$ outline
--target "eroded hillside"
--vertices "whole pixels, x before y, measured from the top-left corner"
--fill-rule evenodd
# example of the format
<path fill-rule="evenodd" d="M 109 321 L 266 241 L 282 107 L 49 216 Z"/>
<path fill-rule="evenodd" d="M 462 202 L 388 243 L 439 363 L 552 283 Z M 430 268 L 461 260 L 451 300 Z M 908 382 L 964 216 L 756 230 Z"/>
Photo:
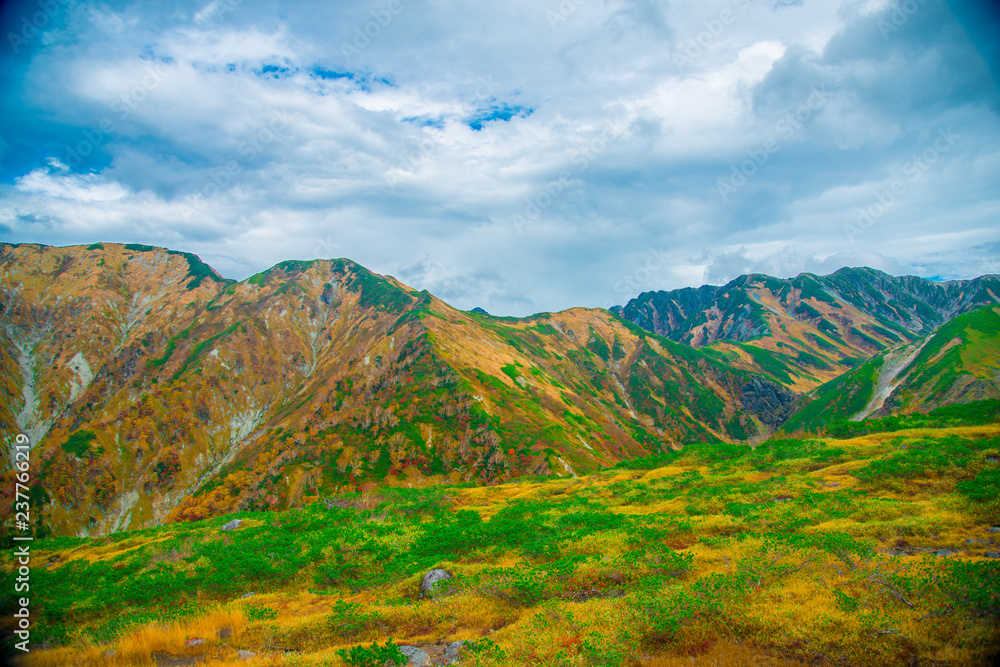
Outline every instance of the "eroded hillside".
<path fill-rule="evenodd" d="M 723 353 L 692 349 L 641 330 L 605 311 L 580 309 L 516 320 L 458 311 L 431 296 L 345 260 L 287 261 L 241 282 L 226 281 L 192 255 L 136 245 L 95 244 L 68 248 L 3 245 L 0 260 L 3 279 L 2 426 L 5 438 L 21 431 L 31 436 L 37 485 L 35 514 L 43 529 L 61 533 L 96 534 L 247 509 L 283 508 L 307 502 L 324 491 L 355 489 L 364 484 L 419 485 L 444 481 L 493 483 L 528 474 L 572 475 L 693 441 L 754 441 L 772 432 L 791 413 L 793 393 L 761 376 L 728 367 Z"/>
<path fill-rule="evenodd" d="M 806 429 L 838 419 L 857 420 L 931 410 L 950 404 L 1000 398 L 1000 306 L 987 306 L 956 317 L 931 334 L 872 358 L 857 368 L 815 390 L 803 402 L 802 408 L 783 428 L 787 431 Z"/>

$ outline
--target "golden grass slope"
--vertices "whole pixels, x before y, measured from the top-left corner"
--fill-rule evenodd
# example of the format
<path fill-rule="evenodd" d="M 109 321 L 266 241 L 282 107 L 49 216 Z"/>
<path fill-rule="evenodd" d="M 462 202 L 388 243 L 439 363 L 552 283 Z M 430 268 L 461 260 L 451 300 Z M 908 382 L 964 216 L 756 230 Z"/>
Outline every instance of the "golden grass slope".
<path fill-rule="evenodd" d="M 421 544 L 420 535 L 470 509 L 487 521 L 508 522 L 528 508 L 523 529 L 515 522 L 499 542 L 453 552 L 441 542 L 446 555 L 357 588 L 348 581 L 320 589 L 312 578 L 349 543 L 330 544 L 322 559 L 279 587 L 247 579 L 253 598 L 218 598 L 207 590 L 191 590 L 198 604 L 222 606 L 166 626 L 146 625 L 123 630 L 115 639 L 97 644 L 87 639 L 86 627 L 99 628 L 108 618 L 82 618 L 70 646 L 32 653 L 21 665 L 85 665 L 111 649 L 119 653 L 109 664 L 153 664 L 142 655 L 162 650 L 178 655 L 199 653 L 214 664 L 240 664 L 237 649 L 255 651 L 251 665 L 343 665 L 335 650 L 389 640 L 431 649 L 461 638 L 501 649 L 468 655 L 467 665 L 666 665 L 696 664 L 990 665 L 998 654 L 1000 599 L 996 576 L 1000 535 L 988 530 L 1000 520 L 997 502 L 972 502 L 961 494 L 961 482 L 997 468 L 1000 425 L 878 433 L 847 440 L 774 441 L 752 451 L 690 445 L 665 467 L 609 470 L 571 479 L 506 483 L 492 488 L 439 488 L 430 495 L 380 496 L 377 492 L 332 498 L 339 520 L 346 517 L 403 556 Z M 187 569 L 183 556 L 199 543 L 228 539 L 217 520 L 183 527 L 165 527 L 126 538 L 37 546 L 41 562 L 57 555 L 56 569 L 145 551 Z M 321 502 L 306 510 L 242 515 L 246 534 L 288 526 L 285 540 L 310 539 L 297 530 L 304 512 L 327 513 Z M 415 592 L 423 571 L 432 564 L 455 574 L 455 585 L 434 599 L 418 600 Z M 555 550 L 532 551 L 530 526 L 579 525 L 586 519 L 600 528 L 556 536 Z M 916 469 L 906 468 L 908 456 L 950 447 L 955 453 Z M 195 652 L 183 643 L 190 636 L 211 639 Z M 213 639 L 224 624 L 235 630 L 227 640 Z M 905 473 L 878 473 L 894 460 Z M 651 553 L 671 560 L 665 571 Z"/>

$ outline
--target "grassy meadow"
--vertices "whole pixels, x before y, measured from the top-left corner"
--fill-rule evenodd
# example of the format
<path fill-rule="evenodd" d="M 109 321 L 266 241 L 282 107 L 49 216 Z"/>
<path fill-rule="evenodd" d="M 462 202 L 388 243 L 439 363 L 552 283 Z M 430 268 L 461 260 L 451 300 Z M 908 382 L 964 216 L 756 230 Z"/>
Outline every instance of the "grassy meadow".
<path fill-rule="evenodd" d="M 249 512 L 90 539 L 51 536 L 34 542 L 31 586 L 35 649 L 17 663 L 31 666 L 154 665 L 153 654 L 199 657 L 205 665 L 384 665 L 399 644 L 419 645 L 430 651 L 456 640 L 468 640 L 463 665 L 991 665 L 1000 654 L 1000 552 L 1000 533 L 989 530 L 1000 522 L 1000 424 L 907 427 L 870 433 L 862 426 L 836 437 L 774 439 L 756 447 L 703 443 L 580 478 L 531 478 L 497 486 L 443 485 L 420 489 L 378 489 L 321 499 L 303 508 L 277 512 Z M 435 566 L 454 574 L 429 600 L 416 597 L 421 576 Z M 12 559 L 5 554 L 3 591 L 11 590 Z M 237 530 L 220 530 L 234 517 L 244 520 Z"/>

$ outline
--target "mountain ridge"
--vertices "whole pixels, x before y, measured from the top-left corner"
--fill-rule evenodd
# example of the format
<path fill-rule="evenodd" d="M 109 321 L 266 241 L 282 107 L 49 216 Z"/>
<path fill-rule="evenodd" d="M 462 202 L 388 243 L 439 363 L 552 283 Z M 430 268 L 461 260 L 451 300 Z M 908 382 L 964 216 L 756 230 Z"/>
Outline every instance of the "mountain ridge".
<path fill-rule="evenodd" d="M 29 435 L 44 510 L 35 514 L 46 531 L 90 535 L 251 509 L 287 508 L 310 502 L 322 494 L 380 486 L 421 486 L 450 482 L 495 484 L 527 475 L 576 475 L 700 442 L 759 443 L 783 427 L 809 393 L 873 357 L 921 340 L 921 335 L 880 315 L 885 289 L 868 290 L 840 277 L 837 298 L 821 291 L 815 278 L 785 281 L 756 274 L 731 283 L 721 308 L 709 309 L 697 326 L 722 331 L 764 324 L 771 333 L 699 345 L 672 340 L 609 311 L 581 307 L 515 319 L 455 309 L 434 296 L 345 259 L 287 260 L 238 282 L 224 278 L 193 254 L 136 244 L 95 244 L 64 247 L 0 244 L 0 397 L 0 431 L 9 443 L 18 431 Z M 901 311 L 930 321 L 939 311 L 915 298 Z M 982 290 L 959 285 L 959 310 L 982 296 Z M 850 302 L 869 303 L 869 315 Z"/>
<path fill-rule="evenodd" d="M 93 534 L 250 508 L 289 507 L 328 492 L 371 484 L 414 485 L 467 481 L 489 484 L 531 474 L 572 475 L 699 441 L 745 442 L 766 438 L 791 411 L 796 398 L 790 391 L 752 372 L 731 368 L 721 353 L 693 349 L 647 332 L 603 310 L 580 308 L 522 318 L 498 318 L 454 309 L 432 295 L 371 272 L 349 260 L 284 261 L 241 282 L 226 281 L 180 253 L 145 246 L 108 244 L 59 248 L 1 245 L 3 347 L 0 351 L 1 431 L 30 433 L 40 486 L 49 499 L 42 520 L 55 532 Z"/>
<path fill-rule="evenodd" d="M 969 280 L 938 283 L 913 276 L 895 277 L 867 267 L 845 267 L 825 277 L 807 273 L 786 280 L 755 273 L 742 276 L 724 285 L 643 293 L 615 311 L 622 317 L 646 329 L 698 348 L 710 347 L 730 354 L 738 367 L 757 371 L 797 391 L 809 391 L 841 374 L 851 366 L 898 344 L 911 343 L 955 316 L 991 303 L 1000 303 L 1000 276 L 988 275 Z"/>
<path fill-rule="evenodd" d="M 789 432 L 838 420 L 856 420 L 931 411 L 949 404 L 1000 398 L 1000 304 L 981 308 L 955 317 L 933 332 L 909 345 L 900 346 L 872 358 L 856 368 L 821 386 L 804 399 L 801 409 L 781 430 Z"/>

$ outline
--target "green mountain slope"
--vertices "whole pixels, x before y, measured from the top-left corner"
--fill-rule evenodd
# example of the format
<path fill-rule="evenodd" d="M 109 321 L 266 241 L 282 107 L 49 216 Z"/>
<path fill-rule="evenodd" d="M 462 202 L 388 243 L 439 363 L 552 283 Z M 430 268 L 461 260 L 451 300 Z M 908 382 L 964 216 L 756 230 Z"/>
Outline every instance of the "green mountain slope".
<path fill-rule="evenodd" d="M 815 390 L 792 419 L 783 426 L 783 430 L 810 429 L 833 420 L 858 419 L 932 410 L 941 406 L 1000 397 L 1000 306 L 987 306 L 953 318 L 930 335 L 872 358 L 857 368 Z"/>

